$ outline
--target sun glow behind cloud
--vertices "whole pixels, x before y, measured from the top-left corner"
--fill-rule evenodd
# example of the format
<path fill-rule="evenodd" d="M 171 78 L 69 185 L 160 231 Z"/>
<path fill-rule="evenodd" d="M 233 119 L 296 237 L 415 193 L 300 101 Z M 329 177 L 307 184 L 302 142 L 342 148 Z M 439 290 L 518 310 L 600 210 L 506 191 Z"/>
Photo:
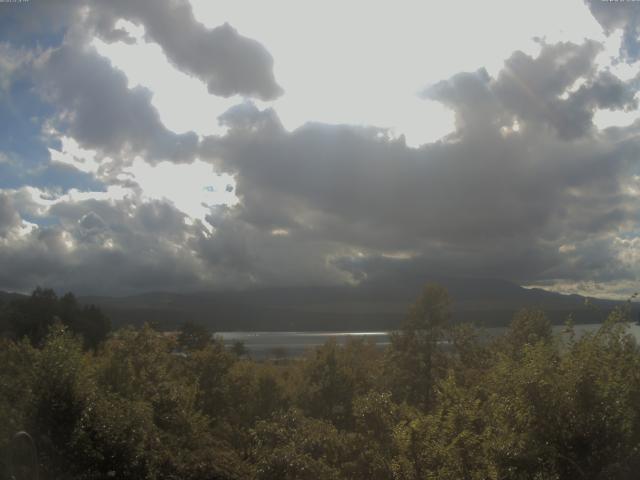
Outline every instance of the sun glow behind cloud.
<path fill-rule="evenodd" d="M 346 3 L 331 1 L 310 5 L 288 0 L 269 2 L 226 1 L 214 2 L 191 0 L 196 18 L 211 27 L 228 22 L 244 34 L 257 39 L 269 49 L 275 60 L 274 71 L 286 93 L 272 102 L 255 102 L 262 106 L 274 106 L 286 129 L 292 130 L 310 121 L 338 124 L 373 125 L 390 129 L 395 136 L 404 135 L 408 145 L 416 146 L 436 140 L 453 131 L 453 113 L 438 102 L 419 99 L 417 95 L 424 87 L 461 71 L 471 71 L 484 67 L 492 75 L 499 71 L 505 58 L 517 48 L 529 54 L 536 54 L 540 46 L 534 38 L 541 38 L 548 42 L 567 41 L 581 42 L 585 37 L 606 41 L 600 27 L 580 1 L 552 2 L 557 15 L 550 17 L 541 3 L 481 2 L 465 4 L 463 16 L 457 3 L 439 4 L 437 17 L 430 14 L 430 7 L 422 2 L 407 1 L 400 4 L 355 1 Z M 172 67 L 157 44 L 144 42 L 144 29 L 127 22 L 120 22 L 119 27 L 127 31 L 138 42 L 132 45 L 121 42 L 105 43 L 96 39 L 93 46 L 127 74 L 131 86 L 142 85 L 154 92 L 153 102 L 167 128 L 179 133 L 192 130 L 199 134 L 223 134 L 225 129 L 217 124 L 216 117 L 243 99 L 238 96 L 225 98 L 209 94 L 203 83 Z M 603 111 L 596 116 L 598 126 L 627 123 L 636 118 L 631 114 Z M 608 62 L 620 39 L 608 38 L 602 60 Z M 509 22 L 493 23 L 491 35 L 486 31 L 487 25 L 476 18 L 510 18 Z M 284 19 L 280 22 L 263 22 L 266 17 Z M 616 73 L 625 67 L 616 65 Z"/>
<path fill-rule="evenodd" d="M 185 213 L 191 218 L 204 220 L 211 207 L 218 205 L 232 206 L 239 203 L 235 193 L 235 179 L 228 174 L 216 174 L 211 165 L 200 160 L 196 160 L 191 164 L 175 164 L 168 162 L 162 162 L 154 166 L 150 165 L 141 159 L 136 159 L 132 166 L 123 172 L 128 175 L 142 188 L 143 196 L 152 199 L 165 199 L 170 201 L 181 211 Z"/>
<path fill-rule="evenodd" d="M 218 124 L 216 117 L 243 99 L 237 96 L 225 98 L 209 94 L 203 82 L 178 70 L 171 65 L 159 46 L 154 43 L 147 43 L 134 25 L 128 22 L 120 22 L 119 26 L 129 33 L 133 33 L 137 43 L 129 44 L 122 42 L 106 43 L 97 38 L 93 42 L 93 46 L 104 56 L 110 59 L 115 66 L 126 73 L 130 88 L 141 86 L 148 88 L 153 94 L 152 102 L 158 111 L 162 121 L 167 128 L 177 133 L 192 131 L 200 135 L 224 134 L 226 130 Z"/>
<path fill-rule="evenodd" d="M 117 176 L 120 181 L 134 182 L 140 190 L 143 199 L 168 200 L 178 209 L 193 219 L 204 221 L 211 207 L 219 205 L 234 206 L 239 201 L 235 193 L 236 180 L 227 173 L 217 174 L 211 164 L 196 159 L 192 164 L 176 164 L 166 161 L 151 165 L 141 158 L 136 158 L 131 166 L 122 170 Z M 108 163 L 108 159 L 100 161 L 96 159 L 96 152 L 83 149 L 71 138 L 62 136 L 61 141 L 61 150 L 49 149 L 52 161 L 71 166 L 85 172 L 95 174 L 101 179 L 100 166 Z M 129 188 L 111 186 L 106 192 L 71 192 L 57 200 L 70 198 L 70 195 L 80 195 L 84 198 L 102 198 L 111 196 L 115 199 L 134 194 Z M 52 200 L 49 204 L 56 203 Z"/>

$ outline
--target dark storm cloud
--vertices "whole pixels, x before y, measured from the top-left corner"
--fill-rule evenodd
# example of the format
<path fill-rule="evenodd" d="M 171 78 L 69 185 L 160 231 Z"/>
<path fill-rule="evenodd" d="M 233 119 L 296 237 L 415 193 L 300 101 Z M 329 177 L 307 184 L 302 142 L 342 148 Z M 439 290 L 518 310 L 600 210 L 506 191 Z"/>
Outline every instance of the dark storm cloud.
<path fill-rule="evenodd" d="M 273 110 L 260 110 L 248 103 L 234 108 L 219 119 L 230 129 L 225 137 L 210 137 L 202 143 L 203 154 L 237 176 L 237 194 L 242 198 L 233 221 L 247 223 L 260 230 L 285 229 L 296 238 L 334 244 L 333 265 L 353 274 L 354 279 L 367 276 L 348 266 L 353 261 L 368 265 L 363 259 L 381 257 L 387 264 L 395 262 L 394 252 L 404 252 L 414 260 L 414 268 L 461 274 L 490 275 L 531 282 L 543 278 L 609 277 L 629 274 L 629 266 L 621 265 L 614 247 L 599 250 L 602 254 L 594 256 L 590 243 L 611 244 L 617 232 L 637 230 L 638 197 L 629 191 L 626 183 L 638 169 L 639 144 L 633 128 L 600 132 L 592 124 L 593 113 L 600 108 L 635 108 L 634 87 L 607 73 L 596 73 L 593 64 L 599 46 L 587 41 L 581 45 L 568 44 L 544 45 L 536 58 L 516 52 L 494 80 L 484 71 L 459 74 L 428 89 L 428 95 L 447 104 L 456 113 L 456 132 L 442 141 L 416 149 L 408 148 L 402 139 L 391 138 L 385 130 L 363 127 L 308 124 L 292 132 L 285 131 Z M 255 234 L 243 232 L 244 243 Z M 241 252 L 232 257 L 247 262 Z"/>
<path fill-rule="evenodd" d="M 237 209 L 231 209 L 222 207 L 212 211 L 207 220 L 215 229 L 211 235 L 201 231 L 197 238 L 196 248 L 199 256 L 208 268 L 214 270 L 227 285 L 244 287 L 257 286 L 319 285 L 346 282 L 350 276 L 326 260 L 337 253 L 349 249 L 333 239 L 320 238 L 292 229 L 272 229 L 256 225 L 242 218 Z"/>
<path fill-rule="evenodd" d="M 421 252 L 409 257 L 392 257 L 375 253 L 359 256 L 348 255 L 336 258 L 333 263 L 359 281 L 373 284 L 390 285 L 406 283 L 419 286 L 430 280 L 451 277 L 472 277 L 505 279 L 524 284 L 543 284 L 552 285 L 557 280 L 576 282 L 586 281 L 607 282 L 637 279 L 636 267 L 624 262 L 620 257 L 619 245 L 606 235 L 585 238 L 566 251 L 557 247 L 557 243 L 532 242 L 524 237 L 522 242 L 510 240 L 481 245 L 474 249 L 445 248 L 441 245 L 424 245 Z"/>
<path fill-rule="evenodd" d="M 32 0 L 28 6 L 18 5 L 0 5 L 3 16 L 0 22 L 4 34 L 0 33 L 0 38 L 28 42 L 36 36 L 40 37 L 40 44 L 51 45 L 69 28 L 83 41 L 89 40 L 95 33 L 106 41 L 132 41 L 126 31 L 116 27 L 117 20 L 123 19 L 144 26 L 147 40 L 159 44 L 170 61 L 178 68 L 206 83 L 211 93 L 223 96 L 238 94 L 267 100 L 279 96 L 283 91 L 274 78 L 272 57 L 260 43 L 241 35 L 231 26 L 226 23 L 210 30 L 195 19 L 190 3 L 186 0 L 112 0 L 106 1 L 66 0 Z"/>
<path fill-rule="evenodd" d="M 585 0 L 592 14 L 604 29 L 607 36 L 616 30 L 622 30 L 623 34 L 620 49 L 620 56 L 623 61 L 636 62 L 640 57 L 640 7 L 636 1 L 617 1 Z"/>
<path fill-rule="evenodd" d="M 224 159 L 223 166 L 238 173 L 237 193 L 242 199 L 246 215 L 255 215 L 256 222 L 273 228 L 305 224 L 305 215 L 334 216 L 347 222 L 354 228 L 360 225 L 397 231 L 397 236 L 423 236 L 449 242 L 475 242 L 477 234 L 487 239 L 528 232 L 550 222 L 559 204 L 572 205 L 570 188 L 579 189 L 588 197 L 591 190 L 617 192 L 622 172 L 628 169 L 636 150 L 590 140 L 574 145 L 567 145 L 552 136 L 519 134 L 504 137 L 495 129 L 484 132 L 482 137 L 464 137 L 454 142 L 442 142 L 419 149 L 408 149 L 402 141 L 380 136 L 381 130 L 342 126 L 311 124 L 290 133 L 279 130 L 275 121 L 263 127 L 270 133 L 263 133 L 262 128 L 236 130 L 232 128 L 226 137 L 209 140 L 203 144 L 212 156 Z M 379 235 L 375 235 L 368 241 L 374 244 Z M 509 182 L 500 182 L 498 178 L 508 178 Z"/>

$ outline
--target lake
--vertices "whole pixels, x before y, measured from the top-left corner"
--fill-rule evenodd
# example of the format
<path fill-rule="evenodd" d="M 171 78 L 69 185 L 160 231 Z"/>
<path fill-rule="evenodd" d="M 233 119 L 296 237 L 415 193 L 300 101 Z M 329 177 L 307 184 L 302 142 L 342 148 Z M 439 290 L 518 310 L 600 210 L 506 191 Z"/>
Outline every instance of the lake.
<path fill-rule="evenodd" d="M 345 344 L 348 338 L 368 338 L 381 348 L 389 344 L 389 336 L 387 332 L 297 332 L 283 331 L 281 332 L 220 332 L 215 335 L 222 337 L 225 344 L 229 345 L 238 340 L 242 341 L 252 357 L 261 358 L 278 355 L 299 356 L 309 349 L 321 346 L 332 338 L 339 344 Z"/>
<path fill-rule="evenodd" d="M 366 338 L 374 342 L 378 347 L 382 348 L 388 345 L 390 341 L 388 332 L 303 332 L 281 331 L 279 332 L 220 332 L 215 334 L 222 338 L 225 344 L 230 345 L 237 340 L 242 341 L 252 357 L 258 359 L 279 356 L 293 357 L 302 355 L 305 351 L 322 345 L 333 338 L 338 344 L 344 344 L 350 338 Z M 589 332 L 596 331 L 600 326 L 599 324 L 582 324 L 574 326 L 577 337 Z M 498 327 L 483 329 L 488 336 L 495 336 L 504 332 L 506 328 Z M 640 325 L 634 324 L 629 324 L 628 329 L 635 337 L 640 343 Z M 554 333 L 561 333 L 566 328 L 562 325 L 557 325 L 553 327 Z"/>

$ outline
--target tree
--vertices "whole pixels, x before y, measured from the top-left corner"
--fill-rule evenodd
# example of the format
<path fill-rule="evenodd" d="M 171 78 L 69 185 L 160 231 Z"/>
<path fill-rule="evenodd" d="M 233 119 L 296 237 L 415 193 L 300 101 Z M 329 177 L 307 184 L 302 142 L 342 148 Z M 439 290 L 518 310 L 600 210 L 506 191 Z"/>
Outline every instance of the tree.
<path fill-rule="evenodd" d="M 49 468 L 46 478 L 59 478 L 73 469 L 73 452 L 72 443 L 76 429 L 81 421 L 86 402 L 89 385 L 87 366 L 83 355 L 81 342 L 69 332 L 68 328 L 57 322 L 52 327 L 36 357 L 33 369 L 33 378 L 31 403 L 27 406 L 26 428 L 34 437 L 39 447 L 39 451 Z"/>
<path fill-rule="evenodd" d="M 27 299 L 15 299 L 10 303 L 8 315 L 9 317 L 9 323 L 13 336 L 16 338 L 28 337 L 31 342 L 34 346 L 40 346 L 43 342 L 51 325 L 55 322 L 58 312 L 58 301 L 57 296 L 52 289 L 44 289 L 38 286 Z"/>
<path fill-rule="evenodd" d="M 249 352 L 245 344 L 242 340 L 235 340 L 232 345 L 231 349 L 232 351 L 236 356 L 241 357 L 248 355 Z"/>
<path fill-rule="evenodd" d="M 255 464 L 255 478 L 259 480 L 341 480 L 345 478 L 341 475 L 340 468 L 345 462 L 343 456 L 346 451 L 342 436 L 331 423 L 317 419 L 309 419 L 296 410 L 292 409 L 268 421 L 261 421 L 256 424 L 251 462 Z"/>
<path fill-rule="evenodd" d="M 525 345 L 533 345 L 539 342 L 547 343 L 551 341 L 553 337 L 551 324 L 546 315 L 543 311 L 539 310 L 522 309 L 515 314 L 511 324 L 501 340 L 511 355 L 519 355 L 522 351 Z"/>
<path fill-rule="evenodd" d="M 389 393 L 385 392 L 372 391 L 354 400 L 353 414 L 355 419 L 354 432 L 346 436 L 349 441 L 349 474 L 346 478 L 364 478 L 374 480 L 385 480 L 391 478 L 395 478 L 393 470 L 393 458 L 400 453 L 394 438 L 396 429 L 402 421 L 400 407 L 393 402 Z"/>
<path fill-rule="evenodd" d="M 53 290 L 37 287 L 28 298 L 15 299 L 3 310 L 4 324 L 8 327 L 10 337 L 17 338 L 27 337 L 34 346 L 41 346 L 52 325 L 57 321 L 68 328 L 70 332 L 83 338 L 85 348 L 94 349 L 105 340 L 111 329 L 111 323 L 109 319 L 98 307 L 91 305 L 81 307 L 73 293 L 67 293 L 59 298 Z"/>
<path fill-rule="evenodd" d="M 311 416 L 328 420 L 340 428 L 347 428 L 352 426 L 354 422 L 353 413 L 353 401 L 357 396 L 365 394 L 373 388 L 379 362 L 379 356 L 373 344 L 360 339 L 348 341 L 346 345 L 342 346 L 333 341 L 329 341 L 314 351 L 301 366 L 301 372 L 302 381 L 300 385 L 298 397 L 301 408 Z"/>
<path fill-rule="evenodd" d="M 80 313 L 78 321 L 74 330 L 75 333 L 82 335 L 85 347 L 94 349 L 106 339 L 111 329 L 111 323 L 109 319 L 99 308 L 93 305 L 83 307 Z"/>
<path fill-rule="evenodd" d="M 3 453 L 8 452 L 10 440 L 15 433 L 26 429 L 29 418 L 27 408 L 32 402 L 34 367 L 39 351 L 33 347 L 27 339 L 16 342 L 0 338 L 0 419 L 4 419 L 0 423 L 0 474 L 0 478 L 10 478 L 8 473 L 7 456 Z"/>
<path fill-rule="evenodd" d="M 436 284 L 426 284 L 421 295 L 410 309 L 407 317 L 400 331 L 392 333 L 390 355 L 388 366 L 392 371 L 386 373 L 393 383 L 392 389 L 398 398 L 426 408 L 430 407 L 432 402 L 435 375 L 436 359 L 439 353 L 438 347 L 440 342 L 444 341 L 449 330 L 451 300 L 446 289 Z"/>
<path fill-rule="evenodd" d="M 187 321 L 182 326 L 178 338 L 178 343 L 184 350 L 200 350 L 206 347 L 211 341 L 211 333 L 203 325 L 191 321 Z"/>

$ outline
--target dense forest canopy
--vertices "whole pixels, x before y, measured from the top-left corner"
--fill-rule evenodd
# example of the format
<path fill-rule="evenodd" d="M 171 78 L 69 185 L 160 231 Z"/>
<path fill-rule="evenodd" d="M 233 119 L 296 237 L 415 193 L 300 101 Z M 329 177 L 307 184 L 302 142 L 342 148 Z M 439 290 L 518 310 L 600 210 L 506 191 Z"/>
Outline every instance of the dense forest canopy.
<path fill-rule="evenodd" d="M 44 304 L 60 317 L 40 328 L 0 340 L 0 435 L 2 470 L 6 477 L 11 435 L 20 430 L 30 431 L 38 445 L 43 478 L 252 479 L 555 479 L 632 479 L 640 464 L 640 349 L 626 329 L 627 311 L 617 308 L 597 331 L 577 338 L 569 322 L 563 336 L 552 336 L 550 324 L 543 311 L 519 311 L 505 335 L 481 342 L 477 329 L 450 323 L 450 300 L 444 288 L 428 284 L 409 312 L 402 328 L 392 334 L 390 346 L 383 350 L 362 339 L 353 339 L 343 346 L 330 342 L 301 358 L 253 361 L 239 344 L 230 349 L 195 325 L 186 325 L 178 336 L 166 336 L 148 326 L 116 330 L 98 344 L 86 341 L 86 332 L 68 318 L 85 318 L 83 308 L 66 318 L 64 306 L 73 304 L 68 296 L 59 299 L 44 290 L 36 291 L 28 302 L 7 307 L 27 319 Z"/>

